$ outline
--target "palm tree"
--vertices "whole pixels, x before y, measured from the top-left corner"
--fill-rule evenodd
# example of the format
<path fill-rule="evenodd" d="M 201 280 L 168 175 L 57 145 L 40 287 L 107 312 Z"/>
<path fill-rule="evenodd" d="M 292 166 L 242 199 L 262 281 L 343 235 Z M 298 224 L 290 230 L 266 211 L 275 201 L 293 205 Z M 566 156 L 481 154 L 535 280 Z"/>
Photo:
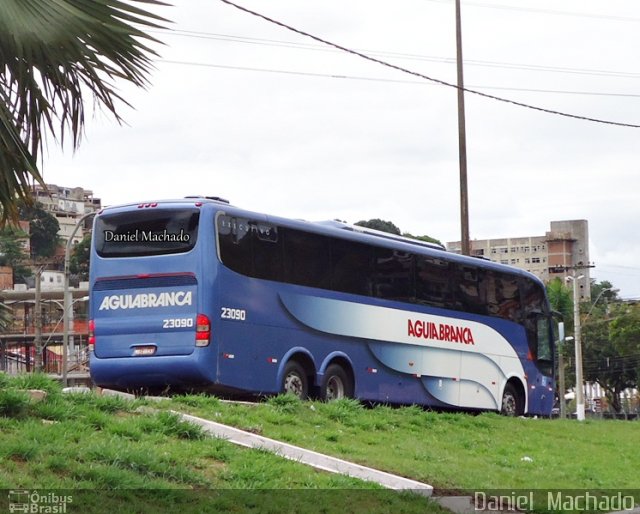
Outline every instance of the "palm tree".
<path fill-rule="evenodd" d="M 0 5 L 0 225 L 17 216 L 16 202 L 18 198 L 29 201 L 31 197 L 30 181 L 45 185 L 38 167 L 38 158 L 48 132 L 62 146 L 69 138 L 74 150 L 78 147 L 83 133 L 86 95 L 92 96 L 96 106 L 104 108 L 120 122 L 116 107 L 118 101 L 127 104 L 113 83 L 119 78 L 141 87 L 146 86 L 155 51 L 147 45 L 158 41 L 142 31 L 151 28 L 159 28 L 164 19 L 134 5 L 141 3 L 151 6 L 166 5 L 158 0 L 1 0 Z"/>

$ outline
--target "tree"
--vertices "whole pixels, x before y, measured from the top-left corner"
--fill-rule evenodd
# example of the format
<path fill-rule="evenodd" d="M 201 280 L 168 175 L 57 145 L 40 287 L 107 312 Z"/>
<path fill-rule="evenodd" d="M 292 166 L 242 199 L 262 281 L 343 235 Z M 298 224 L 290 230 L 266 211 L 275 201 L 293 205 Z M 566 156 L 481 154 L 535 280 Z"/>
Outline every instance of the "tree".
<path fill-rule="evenodd" d="M 602 387 L 613 410 L 620 412 L 622 408 L 619 395 L 626 389 L 636 387 L 638 383 L 638 356 L 640 352 L 640 311 L 635 307 L 623 303 L 612 306 L 609 302 L 618 300 L 617 292 L 608 281 L 593 285 L 591 293 L 596 302 L 590 306 L 582 328 L 583 332 L 583 360 L 585 380 L 598 383 Z"/>
<path fill-rule="evenodd" d="M 28 205 L 22 200 L 18 202 L 19 216 L 21 220 L 29 221 L 29 232 L 31 253 L 34 258 L 41 257 L 52 257 L 55 253 L 60 241 L 58 234 L 60 228 L 57 220 L 52 214 L 45 210 L 42 204 L 38 202 Z"/>
<path fill-rule="evenodd" d="M 412 235 L 411 233 L 406 232 L 402 234 L 404 238 L 405 237 L 422 241 L 430 243 L 433 243 L 442 246 L 444 246 L 441 241 L 432 237 L 427 235 L 417 236 Z"/>
<path fill-rule="evenodd" d="M 0 230 L 0 266 L 7 266 L 12 268 L 13 272 L 13 282 L 16 283 L 24 282 L 25 277 L 31 276 L 32 272 L 25 264 L 29 257 L 26 253 L 23 246 L 23 241 L 28 235 L 16 227 L 5 227 Z"/>
<path fill-rule="evenodd" d="M 364 227 L 397 235 L 401 235 L 400 229 L 393 223 L 389 221 L 385 221 L 380 219 L 371 219 L 367 221 L 365 220 L 360 221 L 354 224 L 356 225 Z"/>
<path fill-rule="evenodd" d="M 363 220 L 354 224 L 360 226 L 397 235 L 401 235 L 404 237 L 442 245 L 440 241 L 427 235 L 419 236 L 415 236 L 407 232 L 403 233 L 401 231 L 393 222 L 375 218 L 377 219 Z"/>
<path fill-rule="evenodd" d="M 135 6 L 135 2 L 150 5 L 166 5 L 156 0 L 9 0 L 1 0 L 0 10 L 0 222 L 4 224 L 9 219 L 17 219 L 16 198 L 31 201 L 30 183 L 32 179 L 45 186 L 37 164 L 48 132 L 62 145 L 70 138 L 74 150 L 78 147 L 83 133 L 85 118 L 84 105 L 87 94 L 91 95 L 96 105 L 104 108 L 120 122 L 116 104 L 122 102 L 128 105 L 114 85 L 115 79 L 123 79 L 139 87 L 146 86 L 152 57 L 158 54 L 147 45 L 156 40 L 138 28 L 160 28 L 158 23 L 166 20 Z"/>
<path fill-rule="evenodd" d="M 573 296 L 572 289 L 567 286 L 561 279 L 556 277 L 548 283 L 546 287 L 551 309 L 561 314 L 565 325 L 565 330 L 568 332 L 573 330 Z"/>
<path fill-rule="evenodd" d="M 627 387 L 632 388 L 640 388 L 640 309 L 637 304 L 635 305 L 624 306 L 623 312 L 612 321 L 610 327 L 610 335 L 612 344 L 621 356 L 621 361 L 618 366 L 622 375 L 627 377 L 632 384 Z"/>
<path fill-rule="evenodd" d="M 86 234 L 82 240 L 74 247 L 70 257 L 69 267 L 70 273 L 77 275 L 80 280 L 88 280 L 90 260 L 91 234 Z"/>
<path fill-rule="evenodd" d="M 551 309 L 556 312 L 560 313 L 565 326 L 565 333 L 569 333 L 573 331 L 573 298 L 572 290 L 559 278 L 555 278 L 548 283 L 546 289 Z M 574 347 L 568 344 L 564 341 L 560 341 L 557 348 L 558 356 L 558 367 L 557 396 L 560 401 L 564 401 L 564 397 L 567 383 L 575 383 L 575 377 L 572 371 L 573 368 L 567 368 L 565 363 L 570 362 Z"/>

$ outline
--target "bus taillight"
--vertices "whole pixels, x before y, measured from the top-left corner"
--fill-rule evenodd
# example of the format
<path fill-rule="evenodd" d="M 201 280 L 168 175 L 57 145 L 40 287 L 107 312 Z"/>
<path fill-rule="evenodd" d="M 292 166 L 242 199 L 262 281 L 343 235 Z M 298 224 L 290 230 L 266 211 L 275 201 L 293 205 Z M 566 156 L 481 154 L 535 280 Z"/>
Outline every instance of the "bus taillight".
<path fill-rule="evenodd" d="M 92 318 L 89 322 L 88 327 L 88 347 L 89 351 L 93 351 L 94 350 L 95 342 L 95 323 L 93 319 Z"/>
<path fill-rule="evenodd" d="M 211 324 L 209 319 L 206 315 L 202 314 L 198 314 L 196 320 L 196 346 L 203 347 L 208 346 L 210 342 L 211 332 Z"/>

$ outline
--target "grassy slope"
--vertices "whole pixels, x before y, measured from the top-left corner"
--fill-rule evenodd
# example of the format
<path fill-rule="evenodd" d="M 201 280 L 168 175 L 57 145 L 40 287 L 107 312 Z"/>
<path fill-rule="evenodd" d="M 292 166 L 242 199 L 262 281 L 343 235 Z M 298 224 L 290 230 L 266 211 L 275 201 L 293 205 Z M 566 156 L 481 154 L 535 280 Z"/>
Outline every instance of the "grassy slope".
<path fill-rule="evenodd" d="M 80 501 L 85 512 L 112 512 L 124 503 L 143 506 L 137 511 L 199 511 L 215 509 L 239 512 L 334 512 L 345 512 L 345 505 L 353 505 L 352 511 L 438 512 L 437 508 L 423 499 L 377 490 L 369 483 L 316 471 L 265 452 L 237 448 L 226 442 L 205 437 L 199 428 L 184 423 L 167 411 L 151 413 L 137 410 L 142 402 L 129 402 L 116 398 L 91 395 L 61 395 L 58 386 L 38 376 L 9 381 L 0 374 L 0 489 L 33 488 L 57 489 L 90 490 Z M 416 407 L 395 409 L 387 407 L 365 408 L 350 400 L 326 404 L 279 397 L 255 406 L 228 404 L 205 396 L 187 396 L 151 405 L 157 409 L 176 409 L 432 484 L 439 490 L 472 490 L 490 488 L 529 488 L 622 489 L 638 487 L 637 471 L 640 467 L 637 445 L 640 423 L 619 421 L 589 421 L 585 422 L 533 419 L 508 419 L 493 414 L 473 415 L 426 412 Z M 49 389 L 51 395 L 43 402 L 28 401 L 18 388 L 27 386 Z M 104 488 L 112 490 L 108 494 L 92 492 Z"/>
<path fill-rule="evenodd" d="M 221 403 L 204 397 L 192 396 L 174 400 L 192 413 L 288 442 L 429 483 L 440 489 L 526 488 L 547 489 L 563 488 L 586 489 L 630 489 L 639 487 L 640 453 L 636 450 L 640 432 L 640 423 L 621 421 L 585 421 L 509 418 L 490 413 L 475 415 L 427 412 L 417 407 L 395 409 L 383 406 L 367 409 L 352 401 L 342 401 L 331 404 L 307 403 L 281 398 L 254 407 Z"/>
<path fill-rule="evenodd" d="M 10 380 L 0 374 L 0 489 L 52 490 L 70 493 L 79 512 L 345 512 L 344 504 L 352 503 L 369 512 L 443 512 L 438 506 L 420 497 L 383 490 L 375 485 L 338 475 L 316 471 L 299 463 L 288 461 L 266 452 L 239 448 L 230 443 L 205 436 L 199 427 L 180 421 L 178 416 L 166 411 L 154 412 L 139 409 L 142 402 L 129 402 L 116 397 L 105 397 L 92 394 L 62 395 L 58 386 L 42 377 L 32 377 Z M 49 390 L 47 399 L 40 402 L 30 401 L 21 387 Z M 8 511 L 8 495 L 0 495 L 0 511 Z"/>

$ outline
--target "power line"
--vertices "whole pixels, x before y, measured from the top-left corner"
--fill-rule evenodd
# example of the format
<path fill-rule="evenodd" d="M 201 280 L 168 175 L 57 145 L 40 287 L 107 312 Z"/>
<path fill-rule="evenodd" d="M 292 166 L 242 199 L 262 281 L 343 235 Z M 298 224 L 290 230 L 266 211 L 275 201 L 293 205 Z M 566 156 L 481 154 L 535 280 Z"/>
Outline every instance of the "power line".
<path fill-rule="evenodd" d="M 220 0 L 220 1 L 246 13 L 262 19 L 268 22 L 345 52 L 392 69 L 408 74 L 442 85 L 458 89 L 457 85 L 438 79 L 395 65 L 328 41 L 256 12 L 234 3 L 229 0 Z M 553 114 L 574 119 L 616 126 L 632 128 L 640 128 L 640 125 L 611 121 L 572 114 L 540 107 L 485 93 L 473 89 L 465 88 L 461 88 L 465 92 L 497 101 L 549 114 Z"/>
<path fill-rule="evenodd" d="M 270 46 L 312 51 L 339 52 L 337 48 L 328 48 L 324 45 L 294 42 L 290 41 L 259 38 L 226 34 L 179 30 L 163 29 L 155 32 L 173 36 L 215 40 L 264 46 Z M 527 71 L 535 71 L 596 76 L 636 79 L 640 78 L 640 73 L 582 68 L 528 64 L 496 61 L 465 59 L 464 65 L 494 68 L 513 69 Z M 402 59 L 447 64 L 455 64 L 455 58 L 432 56 L 402 52 L 393 52 L 377 50 L 355 49 L 370 56 L 393 57 Z"/>
<path fill-rule="evenodd" d="M 564 16 L 579 17 L 597 19 L 601 19 L 613 21 L 627 22 L 640 23 L 640 18 L 597 14 L 555 10 L 551 9 L 547 9 L 527 7 L 522 7 L 499 4 L 490 4 L 481 2 L 465 1 L 465 5 L 470 5 L 495 9 L 529 12 Z M 445 3 L 449 4 L 453 0 L 426 0 L 435 3 Z"/>
<path fill-rule="evenodd" d="M 424 81 L 416 81 L 351 75 L 300 71 L 242 66 L 226 65 L 211 63 L 206 63 L 191 61 L 179 61 L 175 60 L 159 59 L 158 62 L 170 64 L 226 69 L 242 71 L 261 72 L 324 78 L 355 80 L 388 83 L 407 84 L 425 86 Z M 640 94 L 624 93 L 612 93 L 592 91 L 580 91 L 527 88 L 521 88 L 501 86 L 490 86 L 477 85 L 470 86 L 478 89 L 503 90 L 523 92 L 578 95 L 640 98 Z"/>

